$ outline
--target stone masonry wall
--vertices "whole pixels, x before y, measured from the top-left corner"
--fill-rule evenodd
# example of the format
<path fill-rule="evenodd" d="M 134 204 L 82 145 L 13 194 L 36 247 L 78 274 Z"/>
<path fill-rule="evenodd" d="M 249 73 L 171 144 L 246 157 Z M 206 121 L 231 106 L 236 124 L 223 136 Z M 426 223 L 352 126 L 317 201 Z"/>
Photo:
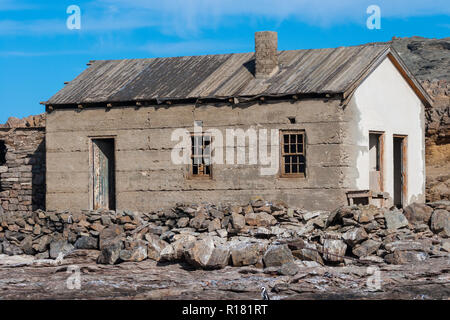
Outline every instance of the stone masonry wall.
<path fill-rule="evenodd" d="M 45 128 L 41 127 L 25 127 L 21 128 L 2 128 L 0 132 L 0 141 L 3 141 L 6 148 L 5 162 L 0 167 L 0 211 L 4 211 L 16 214 L 22 214 L 39 209 L 45 209 Z"/>

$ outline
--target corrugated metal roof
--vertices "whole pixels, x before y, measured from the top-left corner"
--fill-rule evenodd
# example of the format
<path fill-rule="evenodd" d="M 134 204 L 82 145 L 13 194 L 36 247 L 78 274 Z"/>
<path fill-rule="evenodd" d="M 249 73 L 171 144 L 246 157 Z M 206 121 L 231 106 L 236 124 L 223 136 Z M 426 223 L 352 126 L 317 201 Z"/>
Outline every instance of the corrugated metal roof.
<path fill-rule="evenodd" d="M 77 104 L 103 102 L 138 101 L 158 99 L 218 98 L 237 97 L 250 97 L 263 95 L 278 96 L 293 94 L 308 94 L 343 93 L 357 81 L 371 65 L 390 50 L 390 46 L 386 44 L 373 44 L 360 46 L 304 50 L 278 51 L 279 71 L 268 79 L 255 79 L 254 74 L 254 53 L 227 54 L 165 58 L 110 60 L 93 61 L 90 66 L 51 98 L 46 104 Z"/>

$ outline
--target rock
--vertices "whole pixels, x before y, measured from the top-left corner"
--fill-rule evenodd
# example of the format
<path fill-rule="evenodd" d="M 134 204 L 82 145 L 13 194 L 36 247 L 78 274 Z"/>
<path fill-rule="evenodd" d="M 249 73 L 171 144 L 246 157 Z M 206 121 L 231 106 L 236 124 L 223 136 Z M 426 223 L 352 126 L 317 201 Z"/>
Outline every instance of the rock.
<path fill-rule="evenodd" d="M 80 236 L 76 241 L 74 245 L 76 249 L 98 249 L 98 239 L 90 236 Z"/>
<path fill-rule="evenodd" d="M 424 251 L 428 250 L 431 245 L 431 243 L 427 243 L 423 241 L 422 241 L 421 241 L 399 240 L 401 241 L 395 241 L 387 243 L 384 244 L 385 249 L 389 252 L 402 251 Z"/>
<path fill-rule="evenodd" d="M 250 212 L 245 215 L 245 223 L 252 226 L 265 227 L 269 227 L 276 224 L 278 222 L 277 221 L 272 215 L 265 212 L 261 212 L 257 213 Z"/>
<path fill-rule="evenodd" d="M 57 241 L 52 241 L 50 244 L 50 250 L 49 252 L 50 258 L 56 259 L 59 255 L 61 252 L 64 256 L 65 255 L 74 249 L 74 245 L 70 244 L 65 240 L 55 240 Z"/>
<path fill-rule="evenodd" d="M 35 259 L 48 259 L 50 258 L 49 253 L 49 251 L 46 251 L 38 253 L 35 255 Z"/>
<path fill-rule="evenodd" d="M 278 272 L 280 275 L 291 276 L 292 276 L 296 275 L 299 271 L 299 266 L 294 262 L 289 262 L 284 264 L 279 268 Z"/>
<path fill-rule="evenodd" d="M 319 211 L 315 211 L 311 212 L 308 212 L 302 215 L 303 220 L 306 222 L 309 220 L 317 217 L 320 216 L 321 212 Z"/>
<path fill-rule="evenodd" d="M 383 263 L 384 261 L 384 259 L 380 257 L 372 255 L 368 256 L 365 256 L 359 259 L 362 261 L 369 262 L 379 263 Z"/>
<path fill-rule="evenodd" d="M 177 227 L 180 228 L 184 228 L 188 226 L 189 222 L 189 218 L 187 217 L 184 217 L 180 218 L 177 222 Z"/>
<path fill-rule="evenodd" d="M 412 203 L 412 204 L 404 208 L 404 214 L 407 219 L 410 223 L 422 223 L 429 224 L 433 210 L 432 208 L 422 203 Z"/>
<path fill-rule="evenodd" d="M 410 251 L 400 251 L 398 250 L 393 253 L 392 253 L 385 255 L 384 259 L 387 263 L 394 264 L 400 264 L 415 263 L 424 261 L 428 259 L 428 255 L 424 252 Z"/>
<path fill-rule="evenodd" d="M 347 248 L 347 246 L 344 241 L 335 239 L 325 239 L 324 241 L 323 248 L 323 252 L 324 252 L 323 256 L 325 260 L 332 262 L 340 262 L 344 260 L 345 253 Z"/>
<path fill-rule="evenodd" d="M 175 251 L 173 246 L 169 244 L 161 250 L 160 254 L 159 261 L 170 261 L 170 262 L 175 260 Z"/>
<path fill-rule="evenodd" d="M 200 212 L 195 216 L 195 217 L 191 219 L 189 225 L 191 225 L 189 226 L 198 230 L 199 229 L 203 229 L 203 223 L 205 222 L 206 216 L 204 213 Z"/>
<path fill-rule="evenodd" d="M 105 228 L 100 232 L 99 237 L 99 245 L 100 251 L 104 247 L 110 244 L 110 243 L 117 242 L 117 237 L 121 237 L 122 236 L 124 231 L 122 227 L 118 225 L 112 225 Z"/>
<path fill-rule="evenodd" d="M 21 248 L 5 240 L 2 245 L 3 249 L 3 253 L 9 256 L 18 255 L 24 254 Z"/>
<path fill-rule="evenodd" d="M 186 250 L 185 255 L 186 261 L 192 265 L 199 268 L 208 269 L 213 269 L 222 268 L 229 264 L 228 263 L 230 255 L 229 249 L 224 246 L 215 246 L 212 237 L 206 237 L 205 239 L 199 240 L 195 242 Z"/>
<path fill-rule="evenodd" d="M 386 222 L 386 226 L 388 230 L 396 230 L 400 228 L 408 226 L 409 223 L 405 216 L 399 211 L 385 211 L 384 215 Z"/>
<path fill-rule="evenodd" d="M 47 235 L 43 235 L 45 236 L 40 237 L 37 242 L 33 246 L 34 250 L 41 253 L 47 251 L 49 247 L 49 245 L 51 241 L 51 237 Z"/>
<path fill-rule="evenodd" d="M 24 253 L 28 255 L 32 255 L 36 252 L 35 251 L 32 246 L 32 242 L 33 240 L 31 235 L 27 235 L 22 241 L 20 246 Z"/>
<path fill-rule="evenodd" d="M 187 249 L 189 247 L 197 240 L 196 237 L 188 234 L 180 234 L 178 238 L 172 244 L 167 246 L 161 250 L 160 257 L 160 261 L 177 261 L 183 259 L 184 253 Z"/>
<path fill-rule="evenodd" d="M 359 227 L 361 228 L 355 228 L 351 229 L 343 234 L 343 238 L 348 245 L 352 247 L 359 243 L 360 243 L 368 238 L 368 236 L 365 230 L 366 229 Z"/>
<path fill-rule="evenodd" d="M 146 234 L 145 237 L 148 243 L 148 248 L 147 252 L 148 258 L 153 260 L 158 261 L 161 259 L 161 254 L 162 250 L 168 246 L 168 243 L 160 239 L 157 235 L 151 234 Z"/>
<path fill-rule="evenodd" d="M 370 222 L 374 220 L 374 216 L 377 214 L 378 208 L 372 205 L 368 205 L 370 206 L 365 206 L 360 209 L 360 212 L 358 218 L 358 222 L 361 223 L 366 223 Z"/>
<path fill-rule="evenodd" d="M 431 219 L 431 230 L 435 233 L 440 235 L 443 237 L 449 238 L 450 236 L 450 212 L 446 210 L 440 209 L 438 209 L 433 212 Z"/>
<path fill-rule="evenodd" d="M 291 251 L 287 245 L 283 244 L 284 245 L 271 245 L 266 251 L 263 257 L 263 260 L 265 267 L 276 267 L 281 266 L 286 263 L 293 262 L 294 258 Z"/>
<path fill-rule="evenodd" d="M 232 213 L 231 217 L 231 221 L 234 229 L 239 230 L 243 229 L 245 226 L 246 220 L 244 216 L 238 213 Z"/>
<path fill-rule="evenodd" d="M 352 253 L 357 256 L 360 257 L 365 257 L 370 255 L 378 250 L 382 243 L 371 239 L 369 239 L 356 246 L 352 249 Z"/>
<path fill-rule="evenodd" d="M 124 261 L 128 261 L 139 262 L 147 258 L 147 244 L 145 241 L 141 240 L 136 240 L 138 241 L 127 241 L 124 245 L 125 249 L 124 249 L 120 251 L 119 256 L 120 260 Z"/>
<path fill-rule="evenodd" d="M 217 218 L 216 218 L 209 222 L 208 227 L 208 232 L 212 232 L 221 229 L 221 221 Z"/>
<path fill-rule="evenodd" d="M 112 239 L 111 239 L 106 243 L 105 243 L 101 249 L 101 253 L 98 257 L 97 262 L 100 264 L 114 264 L 119 261 L 119 259 L 120 253 L 123 247 L 123 241 L 121 240 L 117 237 L 116 237 Z"/>
<path fill-rule="evenodd" d="M 262 256 L 266 248 L 266 246 L 261 243 L 255 242 L 240 242 L 230 247 L 231 257 L 232 262 L 233 266 L 241 266 L 252 265 L 258 262 Z"/>
<path fill-rule="evenodd" d="M 320 254 L 317 250 L 317 248 L 316 244 L 310 243 L 305 243 L 305 248 L 303 248 L 299 250 L 293 250 L 292 253 L 293 255 L 301 260 L 305 261 L 312 261 L 316 262 L 321 265 L 324 265 L 324 262 Z"/>
<path fill-rule="evenodd" d="M 228 234 L 228 232 L 224 229 L 218 229 L 220 230 L 216 230 L 216 234 L 217 233 L 219 237 L 223 238 L 227 238 Z"/>
<path fill-rule="evenodd" d="M 450 239 L 444 239 L 442 242 L 441 247 L 443 250 L 450 253 Z"/>

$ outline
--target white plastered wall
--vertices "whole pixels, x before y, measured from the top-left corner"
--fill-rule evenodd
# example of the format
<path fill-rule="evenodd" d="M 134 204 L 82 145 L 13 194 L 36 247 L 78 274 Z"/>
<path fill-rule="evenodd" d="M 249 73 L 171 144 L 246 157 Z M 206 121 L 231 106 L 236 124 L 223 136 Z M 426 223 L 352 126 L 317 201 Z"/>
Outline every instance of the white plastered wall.
<path fill-rule="evenodd" d="M 424 202 L 425 183 L 424 140 L 423 106 L 422 102 L 389 59 L 385 58 L 383 62 L 367 77 L 355 91 L 350 105 L 356 106 L 358 117 L 358 132 L 357 145 L 361 147 L 357 157 L 357 166 L 359 174 L 356 180 L 357 188 L 361 190 L 369 189 L 369 131 L 381 131 L 385 133 L 384 144 L 384 174 L 383 179 L 384 189 L 393 198 L 393 134 L 407 135 L 407 187 L 406 204 L 414 202 Z"/>

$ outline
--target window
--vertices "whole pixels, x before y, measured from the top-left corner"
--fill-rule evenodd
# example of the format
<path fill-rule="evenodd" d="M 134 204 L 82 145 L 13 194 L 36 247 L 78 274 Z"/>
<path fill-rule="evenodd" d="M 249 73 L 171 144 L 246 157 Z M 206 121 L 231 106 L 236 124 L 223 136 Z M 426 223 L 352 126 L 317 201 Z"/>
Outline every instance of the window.
<path fill-rule="evenodd" d="M 204 134 L 191 134 L 191 175 L 194 177 L 201 177 L 210 178 L 212 174 L 211 161 L 211 136 Z"/>
<path fill-rule="evenodd" d="M 305 176 L 306 163 L 305 158 L 305 135 L 304 131 L 298 130 L 291 130 L 289 131 L 281 131 L 281 175 L 285 177 L 292 177 Z"/>

